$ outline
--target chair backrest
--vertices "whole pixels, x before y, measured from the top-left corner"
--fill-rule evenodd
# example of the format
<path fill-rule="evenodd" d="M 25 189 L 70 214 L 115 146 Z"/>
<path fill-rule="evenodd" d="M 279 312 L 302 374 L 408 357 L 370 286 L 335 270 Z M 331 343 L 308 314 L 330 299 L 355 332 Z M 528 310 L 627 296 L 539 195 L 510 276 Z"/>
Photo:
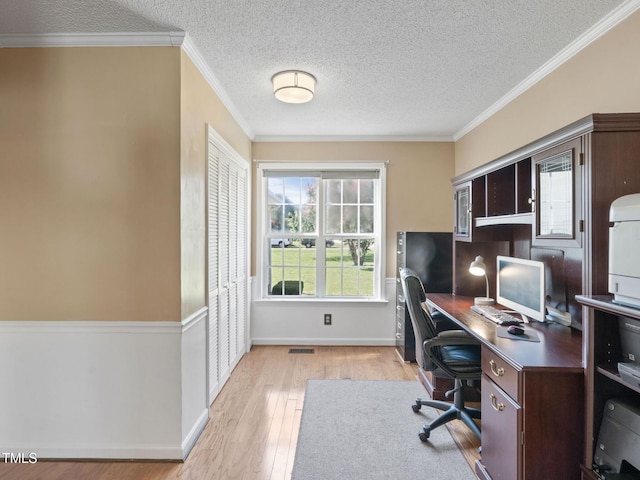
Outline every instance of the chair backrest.
<path fill-rule="evenodd" d="M 430 339 L 437 336 L 437 328 L 433 319 L 422 307 L 422 303 L 425 301 L 426 297 L 423 285 L 416 272 L 408 268 L 402 268 L 400 271 L 400 276 L 406 308 L 408 309 L 414 331 L 416 346 L 416 362 L 425 370 L 432 370 L 436 367 L 429 358 L 424 358 L 423 349 L 423 344 L 425 340 Z"/>

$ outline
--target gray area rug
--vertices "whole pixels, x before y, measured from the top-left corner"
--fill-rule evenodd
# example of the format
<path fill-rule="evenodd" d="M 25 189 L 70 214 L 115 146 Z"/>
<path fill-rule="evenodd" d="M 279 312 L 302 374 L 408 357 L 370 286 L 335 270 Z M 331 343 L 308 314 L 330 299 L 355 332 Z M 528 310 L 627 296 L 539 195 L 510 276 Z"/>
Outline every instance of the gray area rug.
<path fill-rule="evenodd" d="M 411 406 L 417 397 L 427 398 L 424 388 L 416 381 L 309 380 L 307 384 L 292 475 L 293 480 L 334 480 L 372 479 L 415 480 L 419 479 L 440 480 L 473 480 L 477 479 L 445 426 L 432 430 L 429 441 L 423 444 L 417 436 L 423 424 L 431 421 L 437 414 L 437 410 L 423 406 L 419 413 L 413 413 Z"/>

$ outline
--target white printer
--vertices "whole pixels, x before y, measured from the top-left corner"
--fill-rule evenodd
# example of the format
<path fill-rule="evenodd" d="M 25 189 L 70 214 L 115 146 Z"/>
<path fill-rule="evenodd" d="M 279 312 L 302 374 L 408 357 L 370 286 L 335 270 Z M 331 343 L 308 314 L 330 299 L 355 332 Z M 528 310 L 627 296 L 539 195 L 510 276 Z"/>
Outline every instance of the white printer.
<path fill-rule="evenodd" d="M 609 292 L 613 294 L 615 302 L 629 306 L 640 308 L 640 193 L 622 196 L 611 203 L 609 220 L 615 224 L 609 230 L 609 264 L 608 287 Z"/>

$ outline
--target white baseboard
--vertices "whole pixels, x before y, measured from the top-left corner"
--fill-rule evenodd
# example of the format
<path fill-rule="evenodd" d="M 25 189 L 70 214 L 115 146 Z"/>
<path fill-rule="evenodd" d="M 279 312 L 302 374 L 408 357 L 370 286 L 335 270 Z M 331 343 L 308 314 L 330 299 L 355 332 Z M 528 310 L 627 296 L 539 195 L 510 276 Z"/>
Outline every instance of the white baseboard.
<path fill-rule="evenodd" d="M 182 457 L 184 461 L 186 458 L 191 451 L 197 440 L 207 424 L 209 419 L 209 411 L 207 407 L 201 414 L 197 422 L 193 426 L 191 430 L 183 441 L 182 444 Z"/>
<path fill-rule="evenodd" d="M 395 340 L 390 339 L 368 338 L 252 338 L 253 345 L 306 345 L 329 346 L 395 346 Z"/>

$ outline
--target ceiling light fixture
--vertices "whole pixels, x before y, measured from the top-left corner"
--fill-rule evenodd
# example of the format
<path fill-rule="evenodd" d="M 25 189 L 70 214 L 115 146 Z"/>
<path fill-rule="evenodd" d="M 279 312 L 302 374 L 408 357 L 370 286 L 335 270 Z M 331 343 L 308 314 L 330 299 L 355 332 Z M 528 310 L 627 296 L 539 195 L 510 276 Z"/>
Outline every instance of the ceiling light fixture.
<path fill-rule="evenodd" d="M 311 100 L 314 95 L 316 80 L 314 76 L 305 72 L 293 70 L 279 72 L 271 78 L 273 85 L 275 97 L 279 100 L 286 103 L 305 103 Z"/>

